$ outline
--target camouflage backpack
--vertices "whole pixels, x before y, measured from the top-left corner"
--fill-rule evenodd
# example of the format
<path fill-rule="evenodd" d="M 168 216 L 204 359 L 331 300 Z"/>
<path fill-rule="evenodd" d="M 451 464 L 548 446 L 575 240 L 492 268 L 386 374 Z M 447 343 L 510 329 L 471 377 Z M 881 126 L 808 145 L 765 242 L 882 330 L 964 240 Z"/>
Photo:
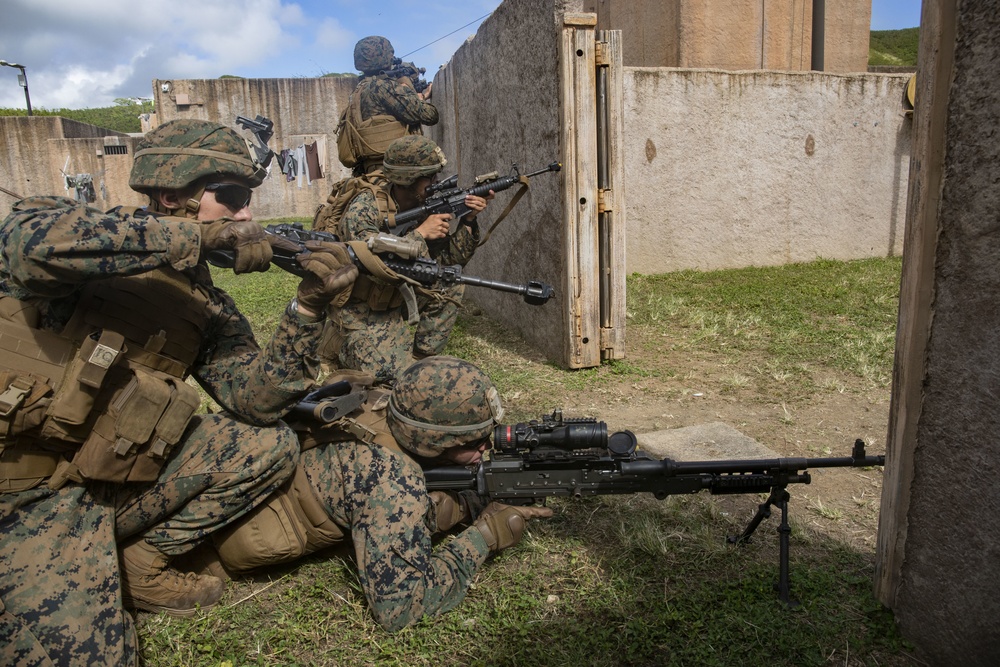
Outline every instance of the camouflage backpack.
<path fill-rule="evenodd" d="M 344 179 L 334 184 L 325 204 L 318 207 L 313 219 L 313 229 L 317 231 L 326 231 L 344 237 L 343 232 L 340 228 L 340 222 L 350 203 L 355 197 L 365 191 L 371 192 L 375 199 L 379 209 L 379 215 L 382 220 L 387 220 L 390 228 L 395 226 L 396 205 L 383 186 L 385 182 L 380 172 L 376 172 L 362 176 Z"/>

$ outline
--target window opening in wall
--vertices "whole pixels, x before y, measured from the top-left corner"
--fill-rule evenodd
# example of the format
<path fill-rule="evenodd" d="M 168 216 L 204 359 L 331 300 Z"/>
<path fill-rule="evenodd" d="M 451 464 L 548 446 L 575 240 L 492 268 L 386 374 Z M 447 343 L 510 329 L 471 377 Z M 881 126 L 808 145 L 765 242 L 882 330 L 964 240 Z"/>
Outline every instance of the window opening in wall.
<path fill-rule="evenodd" d="M 124 155 L 128 153 L 127 146 L 123 145 L 104 145 L 104 151 L 105 155 Z"/>

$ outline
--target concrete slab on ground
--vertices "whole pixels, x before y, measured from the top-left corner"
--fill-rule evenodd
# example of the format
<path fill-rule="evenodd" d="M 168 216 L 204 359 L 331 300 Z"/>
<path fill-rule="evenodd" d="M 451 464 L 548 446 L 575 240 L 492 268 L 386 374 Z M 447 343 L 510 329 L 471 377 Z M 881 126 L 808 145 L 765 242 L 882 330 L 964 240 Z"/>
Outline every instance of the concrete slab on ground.
<path fill-rule="evenodd" d="M 767 459 L 780 458 L 778 454 L 723 422 L 713 422 L 686 427 L 636 434 L 639 448 L 652 456 L 659 458 L 669 458 L 681 461 L 695 461 L 725 459 Z"/>

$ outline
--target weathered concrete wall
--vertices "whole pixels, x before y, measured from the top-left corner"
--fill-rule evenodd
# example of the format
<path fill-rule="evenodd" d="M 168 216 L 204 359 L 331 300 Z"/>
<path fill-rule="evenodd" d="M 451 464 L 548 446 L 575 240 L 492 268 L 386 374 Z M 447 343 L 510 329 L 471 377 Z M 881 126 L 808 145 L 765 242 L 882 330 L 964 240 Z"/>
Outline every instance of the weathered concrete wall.
<path fill-rule="evenodd" d="M 826 258 L 840 260 L 901 254 L 912 122 L 903 115 L 902 99 L 908 77 L 891 75 L 840 75 L 801 73 L 625 68 L 626 201 L 628 225 L 628 272 L 655 273 L 687 269 L 712 269 L 772 265 Z"/>
<path fill-rule="evenodd" d="M 292 216 L 311 216 L 327 197 L 333 183 L 349 175 L 349 171 L 341 165 L 337 157 L 335 130 L 339 117 L 356 82 L 355 77 L 322 77 L 273 79 L 153 80 L 154 102 L 157 122 L 161 123 L 178 118 L 194 118 L 221 122 L 234 127 L 237 115 L 253 119 L 258 113 L 274 121 L 274 136 L 268 144 L 277 152 L 316 141 L 324 178 L 309 182 L 303 177 L 288 182 L 279 172 L 276 162 L 272 163 L 271 176 L 255 191 L 254 214 L 258 219 Z"/>
<path fill-rule="evenodd" d="M 734 70 L 761 69 L 802 71 L 811 69 L 813 0 L 649 0 L 584 0 L 584 10 L 597 13 L 599 29 L 622 30 L 625 66 L 703 68 Z M 867 69 L 872 0 L 840 0 L 825 5 L 824 71 L 837 73 L 862 72 Z"/>
<path fill-rule="evenodd" d="M 556 0 L 506 0 L 480 27 L 474 39 L 465 43 L 434 79 L 433 100 L 443 120 L 426 131 L 443 149 L 449 161 L 444 174 L 459 173 L 461 186 L 468 187 L 474 176 L 498 169 L 504 174 L 515 161 L 523 171 L 533 171 L 561 158 L 560 133 L 561 106 L 558 44 L 564 11 L 579 11 L 580 2 Z M 559 186 L 561 174 L 544 174 L 532 180 L 530 189 L 469 264 L 468 273 L 514 283 L 536 278 L 554 285 L 560 299 L 568 293 L 562 251 L 565 235 Z M 515 295 L 492 292 L 472 287 L 465 294 L 494 319 L 514 329 L 552 359 L 566 359 L 565 342 L 568 326 L 557 300 L 538 307 L 528 306 Z M 487 229 L 516 191 L 512 189 L 497 195 L 480 221 Z"/>
<path fill-rule="evenodd" d="M 107 209 L 114 205 L 141 205 L 145 199 L 127 187 L 128 173 L 131 168 L 134 139 L 127 135 L 91 125 L 53 116 L 0 117 L 0 187 L 23 196 L 52 195 L 74 196 L 74 189 L 68 189 L 66 176 L 91 175 L 96 199 L 90 204 L 98 208 Z M 0 215 L 6 215 L 17 198 L 0 190 Z M 124 147 L 126 154 L 109 154 L 105 146 Z"/>
<path fill-rule="evenodd" d="M 893 611 L 904 636 L 916 645 L 921 665 L 993 666 L 1000 655 L 1000 599 L 995 588 L 1000 577 L 1000 447 L 1000 411 L 997 398 L 1000 381 L 1000 146 L 1000 90 L 991 84 L 1000 55 L 1000 18 L 995 3 L 978 0 L 924 0 L 914 116 L 914 144 L 889 434 L 878 541 L 877 594 Z"/>

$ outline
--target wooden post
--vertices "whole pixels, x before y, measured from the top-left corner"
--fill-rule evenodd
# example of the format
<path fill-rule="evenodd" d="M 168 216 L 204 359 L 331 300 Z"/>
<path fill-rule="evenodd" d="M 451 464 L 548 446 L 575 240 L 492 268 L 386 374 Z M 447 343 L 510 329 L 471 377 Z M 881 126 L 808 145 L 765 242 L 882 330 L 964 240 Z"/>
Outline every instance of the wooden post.
<path fill-rule="evenodd" d="M 599 298 L 599 248 L 597 212 L 599 195 L 597 187 L 597 123 L 595 45 L 596 14 L 567 12 L 559 50 L 561 75 L 561 136 L 563 148 L 563 189 L 565 237 L 564 254 L 566 259 L 565 296 L 558 301 L 565 310 L 568 327 L 568 366 L 573 369 L 600 365 L 601 349 Z"/>

